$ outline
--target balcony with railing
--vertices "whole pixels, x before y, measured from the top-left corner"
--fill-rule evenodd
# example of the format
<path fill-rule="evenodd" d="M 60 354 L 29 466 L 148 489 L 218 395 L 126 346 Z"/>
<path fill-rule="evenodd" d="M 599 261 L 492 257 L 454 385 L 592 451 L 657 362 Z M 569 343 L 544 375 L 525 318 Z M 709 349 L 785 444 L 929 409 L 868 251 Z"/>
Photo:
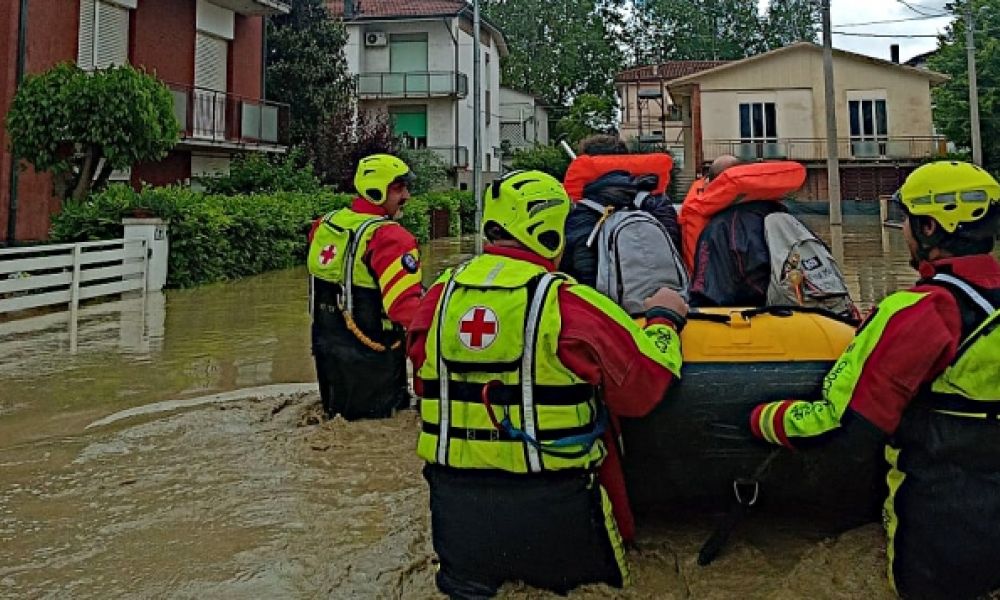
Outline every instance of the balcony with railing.
<path fill-rule="evenodd" d="M 289 2 L 282 0 L 210 0 L 211 3 L 232 10 L 238 14 L 250 16 L 263 15 L 287 14 L 291 11 Z"/>
<path fill-rule="evenodd" d="M 446 163 L 450 168 L 467 168 L 469 165 L 469 152 L 467 147 L 463 146 L 432 146 L 425 148 L 434 153 Z"/>
<path fill-rule="evenodd" d="M 181 144 L 190 146 L 237 147 L 267 151 L 283 151 L 288 144 L 289 105 L 242 97 L 228 93 L 176 84 L 168 84 L 174 99 L 174 113 L 181 128 Z"/>
<path fill-rule="evenodd" d="M 826 138 L 773 138 L 764 140 L 718 139 L 705 140 L 703 144 L 704 160 L 710 161 L 724 154 L 731 154 L 743 160 L 774 160 L 821 161 L 827 158 Z M 887 136 L 873 139 L 843 138 L 837 140 L 838 152 L 840 160 L 860 162 L 895 161 L 915 161 L 944 155 L 947 151 L 947 140 L 940 136 Z"/>
<path fill-rule="evenodd" d="M 418 98 L 465 98 L 468 93 L 468 76 L 462 73 L 450 71 L 429 71 L 400 73 L 386 72 L 373 72 L 355 75 L 358 98 L 363 99 Z"/>

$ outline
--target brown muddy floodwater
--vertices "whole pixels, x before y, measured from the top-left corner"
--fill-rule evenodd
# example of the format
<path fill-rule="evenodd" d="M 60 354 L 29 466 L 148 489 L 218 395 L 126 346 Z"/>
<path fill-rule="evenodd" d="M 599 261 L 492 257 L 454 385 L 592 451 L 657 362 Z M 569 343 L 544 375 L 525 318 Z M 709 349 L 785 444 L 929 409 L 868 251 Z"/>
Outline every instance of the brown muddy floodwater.
<path fill-rule="evenodd" d="M 238 281 L 90 306 L 82 310 L 74 327 L 64 313 L 0 323 L 0 598 L 436 598 L 426 490 L 414 450 L 418 418 L 410 411 L 386 421 L 353 423 L 320 421 L 309 343 L 304 269 L 293 269 Z M 724 554 L 709 568 L 696 566 L 696 551 L 715 523 L 713 517 L 677 517 L 642 522 L 637 546 L 629 554 L 636 585 L 623 593 L 600 586 L 574 591 L 572 598 L 887 598 L 881 528 L 873 524 L 832 537 L 813 524 L 750 519 L 738 530 Z M 899 231 L 882 231 L 875 217 L 847 217 L 843 234 L 832 239 L 855 297 L 869 304 L 914 280 Z M 424 249 L 428 279 L 472 250 L 468 241 L 442 240 Z M 511 585 L 500 594 L 505 598 L 548 597 L 534 590 Z M 806 220 L 831 241 L 821 217 Z"/>

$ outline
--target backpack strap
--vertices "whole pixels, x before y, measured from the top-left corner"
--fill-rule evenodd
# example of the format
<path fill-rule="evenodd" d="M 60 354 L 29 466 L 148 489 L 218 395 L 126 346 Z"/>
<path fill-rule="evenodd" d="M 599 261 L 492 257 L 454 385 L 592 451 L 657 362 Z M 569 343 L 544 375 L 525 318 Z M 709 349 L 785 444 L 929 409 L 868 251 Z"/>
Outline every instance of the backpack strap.
<path fill-rule="evenodd" d="M 649 191 L 638 191 L 632 203 L 635 209 L 641 209 L 643 203 L 645 199 L 651 195 Z"/>
<path fill-rule="evenodd" d="M 602 214 L 602 215 L 595 224 L 585 243 L 588 248 L 593 246 L 599 232 L 604 223 L 611 215 L 614 211 L 614 207 L 610 205 L 606 206 L 602 206 L 590 200 L 584 199 L 579 202 L 584 203 L 589 208 L 596 210 Z"/>
<path fill-rule="evenodd" d="M 954 291 L 960 291 L 975 305 L 983 311 L 986 317 L 990 316 L 998 309 L 988 300 L 967 282 L 960 278 L 950 274 L 942 273 L 937 273 L 927 281 L 931 283 L 945 284 L 942 286 Z"/>

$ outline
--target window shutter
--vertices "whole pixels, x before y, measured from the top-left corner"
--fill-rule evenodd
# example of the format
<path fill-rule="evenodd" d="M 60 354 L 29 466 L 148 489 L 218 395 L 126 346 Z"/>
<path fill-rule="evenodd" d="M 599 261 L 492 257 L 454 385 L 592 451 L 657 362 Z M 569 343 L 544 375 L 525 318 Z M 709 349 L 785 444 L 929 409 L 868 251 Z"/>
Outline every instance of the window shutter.
<path fill-rule="evenodd" d="M 77 65 L 84 70 L 91 70 L 94 68 L 95 22 L 96 0 L 80 0 L 80 10 Z"/>
<path fill-rule="evenodd" d="M 96 56 L 94 62 L 96 68 L 101 69 L 116 65 L 126 64 L 128 60 L 129 22 L 129 10 L 125 8 L 98 0 Z"/>
<path fill-rule="evenodd" d="M 195 58 L 195 87 L 222 92 L 227 92 L 227 75 L 228 41 L 199 32 L 197 36 Z"/>

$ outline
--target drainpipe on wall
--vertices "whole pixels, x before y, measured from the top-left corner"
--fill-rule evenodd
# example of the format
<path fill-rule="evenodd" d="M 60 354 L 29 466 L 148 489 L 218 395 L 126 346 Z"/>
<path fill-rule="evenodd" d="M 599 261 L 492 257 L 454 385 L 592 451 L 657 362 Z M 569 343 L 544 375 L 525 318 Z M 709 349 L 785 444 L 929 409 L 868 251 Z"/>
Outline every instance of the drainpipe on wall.
<path fill-rule="evenodd" d="M 260 81 L 261 79 L 260 88 L 261 86 L 260 100 L 267 100 L 266 87 L 266 79 L 267 57 L 268 48 L 267 41 L 267 34 L 270 17 L 266 16 L 262 16 L 262 59 Z"/>
<path fill-rule="evenodd" d="M 16 234 L 18 199 L 18 161 L 12 152 L 11 159 L 9 183 L 10 187 L 8 211 L 7 244 L 13 246 L 16 241 Z M 18 16 L 18 50 L 16 70 L 16 79 L 15 94 L 23 79 L 25 70 L 28 16 L 28 0 L 20 0 L 20 4 Z"/>
<path fill-rule="evenodd" d="M 453 28 L 453 24 L 452 19 L 446 18 L 443 21 L 453 41 L 454 49 L 454 65 L 453 82 L 456 87 L 457 92 L 459 68 L 459 46 L 457 33 Z M 454 121 L 454 147 L 453 154 L 456 173 L 456 186 L 458 183 L 458 176 L 460 152 L 459 149 L 459 101 L 457 100 L 453 103 Z M 453 22 L 457 24 L 457 19 Z"/>

